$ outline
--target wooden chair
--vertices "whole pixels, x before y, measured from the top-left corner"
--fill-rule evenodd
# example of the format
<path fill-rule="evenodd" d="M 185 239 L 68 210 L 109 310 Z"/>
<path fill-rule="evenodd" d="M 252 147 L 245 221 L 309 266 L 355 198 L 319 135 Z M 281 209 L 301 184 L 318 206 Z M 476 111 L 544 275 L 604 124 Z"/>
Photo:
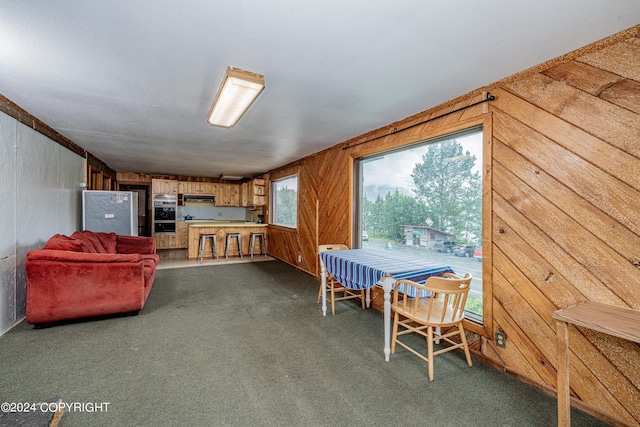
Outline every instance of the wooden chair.
<path fill-rule="evenodd" d="M 391 348 L 391 353 L 395 352 L 396 343 L 405 348 L 428 363 L 429 380 L 433 381 L 433 366 L 434 356 L 460 348 L 464 349 L 468 365 L 473 366 L 462 322 L 464 318 L 464 309 L 472 278 L 468 272 L 463 279 L 451 273 L 445 273 L 441 276 L 430 277 L 424 285 L 407 280 L 398 280 L 395 285 L 391 308 L 395 312 Z M 417 333 L 427 338 L 427 357 L 400 341 L 397 337 L 412 333 Z M 435 341 L 440 340 L 447 342 L 449 346 L 434 352 L 433 346 Z M 449 338 L 459 335 L 461 343 L 455 342 Z M 399 325 L 406 329 L 398 332 Z M 440 333 L 441 329 L 447 333 Z"/>
<path fill-rule="evenodd" d="M 335 302 L 338 301 L 352 299 L 360 299 L 363 311 L 365 308 L 365 290 L 355 290 L 347 288 L 342 285 L 330 274 L 326 271 L 327 300 L 331 302 L 332 314 L 333 316 L 335 313 Z M 335 250 L 346 250 L 350 249 L 346 245 L 340 244 L 326 244 L 324 245 L 319 245 L 318 250 L 318 257 L 320 257 L 320 252 Z M 317 303 L 320 303 L 322 296 L 322 284 L 321 282 L 318 294 Z M 336 294 L 342 294 L 342 296 L 336 296 Z"/>

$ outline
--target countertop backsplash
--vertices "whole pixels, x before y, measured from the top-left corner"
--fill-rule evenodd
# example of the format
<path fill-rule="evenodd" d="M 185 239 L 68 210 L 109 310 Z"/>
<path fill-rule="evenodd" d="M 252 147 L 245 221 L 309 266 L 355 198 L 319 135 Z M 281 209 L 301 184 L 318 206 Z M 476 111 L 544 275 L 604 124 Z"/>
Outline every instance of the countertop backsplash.
<path fill-rule="evenodd" d="M 244 221 L 246 210 L 242 207 L 223 207 L 201 206 L 178 206 L 178 221 L 182 221 L 185 220 L 185 216 L 192 216 L 196 220 L 233 220 Z"/>

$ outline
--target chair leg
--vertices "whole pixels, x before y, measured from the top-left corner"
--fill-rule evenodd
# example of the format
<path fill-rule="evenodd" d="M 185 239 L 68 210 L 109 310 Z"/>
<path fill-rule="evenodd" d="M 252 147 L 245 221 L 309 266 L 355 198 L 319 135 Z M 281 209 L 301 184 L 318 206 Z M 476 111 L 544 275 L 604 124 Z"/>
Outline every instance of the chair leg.
<path fill-rule="evenodd" d="M 429 326 L 428 329 L 427 345 L 428 347 L 428 369 L 429 377 L 430 381 L 433 381 L 434 373 L 434 369 L 433 364 L 434 360 L 433 351 L 433 327 Z"/>
<path fill-rule="evenodd" d="M 472 367 L 472 362 L 466 338 L 466 335 L 463 327 L 462 324 L 459 324 L 458 327 L 461 339 L 462 344 L 463 342 L 463 347 L 468 365 L 468 366 Z"/>
<path fill-rule="evenodd" d="M 396 312 L 394 316 L 394 321 L 392 334 L 391 347 L 391 354 L 395 353 L 396 344 L 399 318 L 399 314 Z"/>
<path fill-rule="evenodd" d="M 334 284 L 332 281 L 331 286 L 331 297 L 332 311 L 332 315 L 335 315 L 335 291 Z"/>
<path fill-rule="evenodd" d="M 318 293 L 317 302 L 318 303 L 320 303 L 322 294 L 322 283 L 321 281 Z"/>
<path fill-rule="evenodd" d="M 361 297 L 360 295 L 362 309 L 365 310 L 365 303 L 366 301 L 365 290 L 361 290 Z"/>

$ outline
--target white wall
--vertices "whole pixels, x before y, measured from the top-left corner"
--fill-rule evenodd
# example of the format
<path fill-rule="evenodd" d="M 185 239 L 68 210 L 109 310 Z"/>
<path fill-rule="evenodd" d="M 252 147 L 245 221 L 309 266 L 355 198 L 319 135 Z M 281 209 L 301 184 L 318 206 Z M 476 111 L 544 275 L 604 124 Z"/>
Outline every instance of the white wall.
<path fill-rule="evenodd" d="M 48 238 L 57 233 L 68 234 L 81 228 L 81 184 L 84 180 L 84 158 L 69 150 L 4 113 L 0 113 L 0 205 L 2 209 L 2 217 L 0 221 L 0 335 L 25 318 L 27 281 L 24 263 L 28 251 L 43 247 Z"/>

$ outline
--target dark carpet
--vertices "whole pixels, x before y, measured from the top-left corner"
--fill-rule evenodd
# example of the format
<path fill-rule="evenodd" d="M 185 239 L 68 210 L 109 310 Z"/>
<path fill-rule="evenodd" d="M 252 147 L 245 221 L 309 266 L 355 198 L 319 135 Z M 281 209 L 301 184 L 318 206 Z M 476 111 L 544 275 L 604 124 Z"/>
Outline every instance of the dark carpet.
<path fill-rule="evenodd" d="M 60 396 L 63 402 L 76 403 L 74 410 L 66 409 L 59 426 L 391 426 L 556 426 L 556 399 L 476 360 L 469 368 L 461 351 L 435 357 L 435 381 L 429 382 L 426 363 L 401 348 L 385 363 L 383 353 L 383 314 L 375 310 L 361 310 L 355 301 L 337 302 L 336 315 L 323 317 L 316 301 L 318 281 L 279 261 L 159 270 L 147 304 L 139 315 L 70 323 L 38 330 L 23 322 L 0 338 L 0 402 L 39 402 L 52 396 Z M 574 409 L 572 413 L 572 426 L 603 426 L 607 424 Z"/>

